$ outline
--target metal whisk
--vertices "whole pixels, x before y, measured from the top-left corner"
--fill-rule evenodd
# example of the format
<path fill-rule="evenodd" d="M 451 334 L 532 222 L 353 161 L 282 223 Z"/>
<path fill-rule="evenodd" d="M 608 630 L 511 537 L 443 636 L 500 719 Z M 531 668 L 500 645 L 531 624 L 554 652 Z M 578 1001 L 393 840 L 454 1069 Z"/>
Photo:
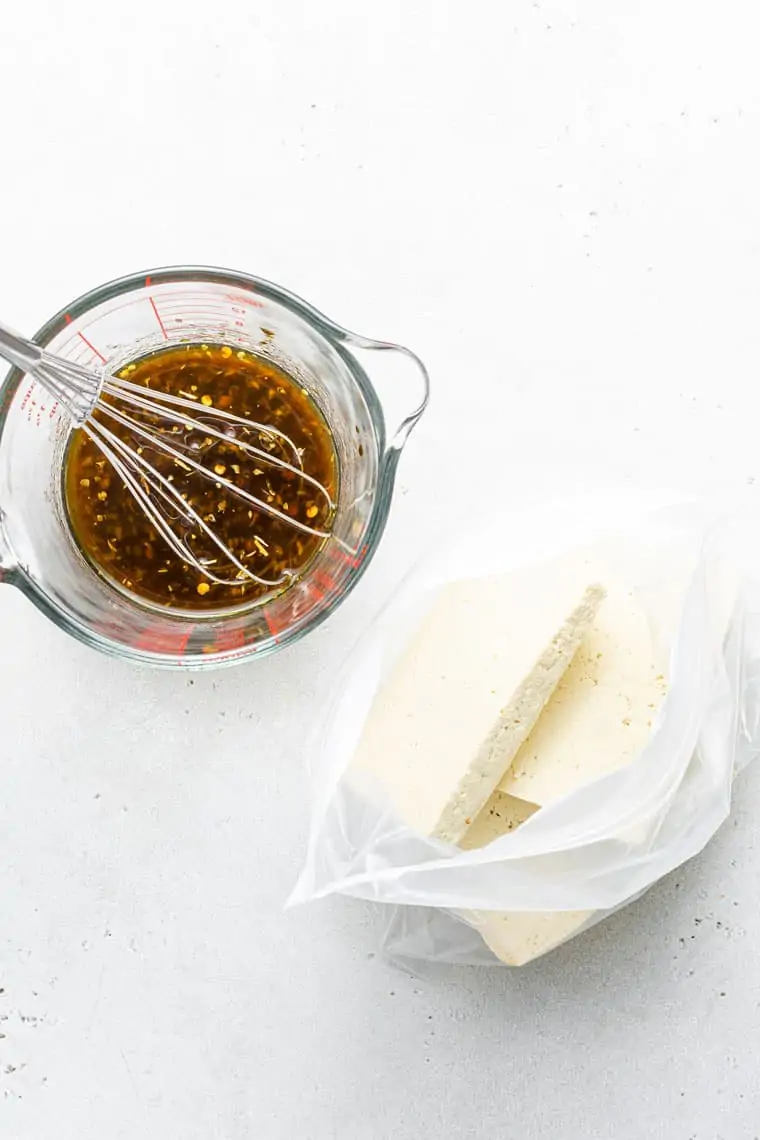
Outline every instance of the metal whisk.
<path fill-rule="evenodd" d="M 0 323 L 0 356 L 35 380 L 67 411 L 74 423 L 85 431 L 118 474 L 151 523 L 178 557 L 209 581 L 221 585 L 240 584 L 243 578 L 270 587 L 283 585 L 293 574 L 286 569 L 277 580 L 260 577 L 244 564 L 173 483 L 145 458 L 143 446 L 131 447 L 103 421 L 109 419 L 155 450 L 171 458 L 186 470 L 193 470 L 259 510 L 310 536 L 326 539 L 331 533 L 295 519 L 272 504 L 209 469 L 191 454 L 203 449 L 203 439 L 231 443 L 253 459 L 299 477 L 323 498 L 330 515 L 335 507 L 327 488 L 303 470 L 301 453 L 289 436 L 274 427 L 212 407 L 202 407 L 203 420 L 197 418 L 199 405 L 188 399 L 137 385 L 103 370 L 85 367 L 53 355 Z M 171 525 L 178 523 L 205 534 L 231 568 L 230 577 L 219 577 L 212 567 L 218 560 L 198 557 Z M 199 433 L 182 452 L 160 428 L 161 422 Z M 135 418 L 134 410 L 147 415 L 148 419 Z"/>

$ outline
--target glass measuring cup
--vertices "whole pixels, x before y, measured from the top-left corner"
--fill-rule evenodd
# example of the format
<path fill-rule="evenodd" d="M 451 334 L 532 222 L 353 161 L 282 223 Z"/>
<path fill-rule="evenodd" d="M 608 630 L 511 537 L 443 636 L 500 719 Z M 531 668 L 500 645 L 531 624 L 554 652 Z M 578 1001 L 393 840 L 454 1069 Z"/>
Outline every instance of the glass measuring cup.
<path fill-rule="evenodd" d="M 66 518 L 61 475 L 71 422 L 40 387 L 12 368 L 0 389 L 0 581 L 19 587 L 53 622 L 80 640 L 110 654 L 157 665 L 202 669 L 265 654 L 296 640 L 327 617 L 355 585 L 375 551 L 387 519 L 398 460 L 407 438 L 428 404 L 429 380 L 422 362 L 407 348 L 356 336 L 332 322 L 296 296 L 271 283 L 243 273 L 207 267 L 172 267 L 122 278 L 87 293 L 48 321 L 34 339 L 50 351 L 82 364 L 101 364 L 113 371 L 137 357 L 173 344 L 210 341 L 238 345 L 278 364 L 304 386 L 320 408 L 333 435 L 339 466 L 339 488 L 332 535 L 298 580 L 280 594 L 243 610 L 191 613 L 156 607 L 120 592 L 94 571 L 74 542 Z M 406 363 L 422 381 L 422 399 L 388 439 L 384 405 L 360 361 L 360 356 Z M 398 396 L 398 377 L 390 385 Z"/>

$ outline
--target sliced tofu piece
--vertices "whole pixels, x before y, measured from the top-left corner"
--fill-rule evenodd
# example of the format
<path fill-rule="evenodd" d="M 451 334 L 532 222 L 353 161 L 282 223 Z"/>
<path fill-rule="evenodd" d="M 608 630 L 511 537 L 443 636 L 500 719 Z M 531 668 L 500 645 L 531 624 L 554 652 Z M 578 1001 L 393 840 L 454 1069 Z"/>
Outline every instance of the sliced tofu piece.
<path fill-rule="evenodd" d="M 501 780 L 571 661 L 590 625 L 604 596 L 604 588 L 587 578 L 585 566 L 556 559 L 545 564 L 494 578 L 455 583 L 442 590 L 409 647 L 374 700 L 351 770 L 363 782 L 376 782 L 408 825 L 422 834 L 452 843 L 459 841 Z"/>
<path fill-rule="evenodd" d="M 508 965 L 521 966 L 554 948 L 580 930 L 593 916 L 593 911 L 539 912 L 505 912 L 480 910 L 462 912 L 462 917 L 477 930 L 494 954 Z M 467 832 L 460 845 L 465 850 L 478 848 L 516 829 L 538 810 L 536 806 L 497 790 Z"/>
<path fill-rule="evenodd" d="M 490 950 L 508 966 L 522 966 L 555 948 L 581 931 L 593 919 L 594 911 L 531 912 L 500 912 L 472 911 L 465 914 L 467 920 L 479 933 Z"/>
<path fill-rule="evenodd" d="M 607 581 L 607 593 L 568 670 L 499 786 L 502 791 L 542 807 L 589 781 L 623 767 L 638 755 L 648 740 L 666 693 L 665 663 L 658 655 L 646 615 L 635 594 L 623 584 Z"/>
<path fill-rule="evenodd" d="M 460 845 L 466 849 L 482 846 L 518 827 L 537 810 L 578 787 L 629 763 L 646 744 L 666 691 L 665 678 L 645 612 L 633 592 L 624 585 L 607 580 L 607 593 L 573 660 L 510 769 Z M 476 928 L 493 953 L 508 965 L 520 966 L 551 950 L 581 930 L 594 918 L 594 911 L 533 912 L 464 911 L 463 917 Z"/>
<path fill-rule="evenodd" d="M 464 850 L 477 849 L 486 845 L 495 839 L 516 829 L 538 810 L 537 806 L 497 790 L 493 794 L 460 841 L 459 846 Z"/>

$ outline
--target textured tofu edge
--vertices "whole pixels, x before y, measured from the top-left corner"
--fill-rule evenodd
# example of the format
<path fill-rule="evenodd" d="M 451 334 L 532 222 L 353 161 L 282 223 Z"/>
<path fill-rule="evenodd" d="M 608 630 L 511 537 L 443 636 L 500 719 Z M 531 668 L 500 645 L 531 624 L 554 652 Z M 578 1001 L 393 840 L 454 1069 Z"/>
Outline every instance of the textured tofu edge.
<path fill-rule="evenodd" d="M 505 774 L 569 665 L 594 619 L 605 594 L 602 584 L 594 583 L 586 588 L 581 598 L 523 681 L 513 693 L 501 712 L 497 722 L 482 744 L 474 761 L 463 776 L 431 836 L 450 843 L 458 843 L 474 818 L 478 815 Z"/>
<path fill-rule="evenodd" d="M 546 954 L 584 929 L 595 915 L 594 911 L 528 912 L 496 912 L 470 911 L 462 913 L 468 922 L 477 929 L 483 940 L 495 956 L 508 966 L 522 966 Z"/>

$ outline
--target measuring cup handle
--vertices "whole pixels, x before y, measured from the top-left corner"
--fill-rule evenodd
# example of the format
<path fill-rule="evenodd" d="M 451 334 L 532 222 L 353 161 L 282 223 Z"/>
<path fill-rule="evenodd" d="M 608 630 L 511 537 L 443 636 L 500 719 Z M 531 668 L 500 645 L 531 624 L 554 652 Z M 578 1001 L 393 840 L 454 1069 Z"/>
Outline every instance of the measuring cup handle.
<path fill-rule="evenodd" d="M 419 372 L 422 383 L 422 397 L 419 403 L 402 421 L 392 436 L 387 446 L 388 450 L 401 452 L 409 436 L 428 406 L 430 395 L 430 381 L 428 371 L 420 358 L 409 348 L 395 343 L 372 340 L 348 333 L 347 345 L 351 347 L 368 351 L 387 352 L 395 352 L 411 361 Z"/>
<path fill-rule="evenodd" d="M 359 336 L 331 322 L 327 322 L 334 336 L 353 353 L 355 350 L 384 353 L 395 353 L 412 362 L 418 372 L 422 382 L 422 398 L 418 404 L 401 422 L 386 445 L 386 452 L 401 452 L 410 434 L 428 406 L 430 395 L 430 381 L 428 371 L 420 358 L 410 349 L 397 343 L 380 341 Z"/>

